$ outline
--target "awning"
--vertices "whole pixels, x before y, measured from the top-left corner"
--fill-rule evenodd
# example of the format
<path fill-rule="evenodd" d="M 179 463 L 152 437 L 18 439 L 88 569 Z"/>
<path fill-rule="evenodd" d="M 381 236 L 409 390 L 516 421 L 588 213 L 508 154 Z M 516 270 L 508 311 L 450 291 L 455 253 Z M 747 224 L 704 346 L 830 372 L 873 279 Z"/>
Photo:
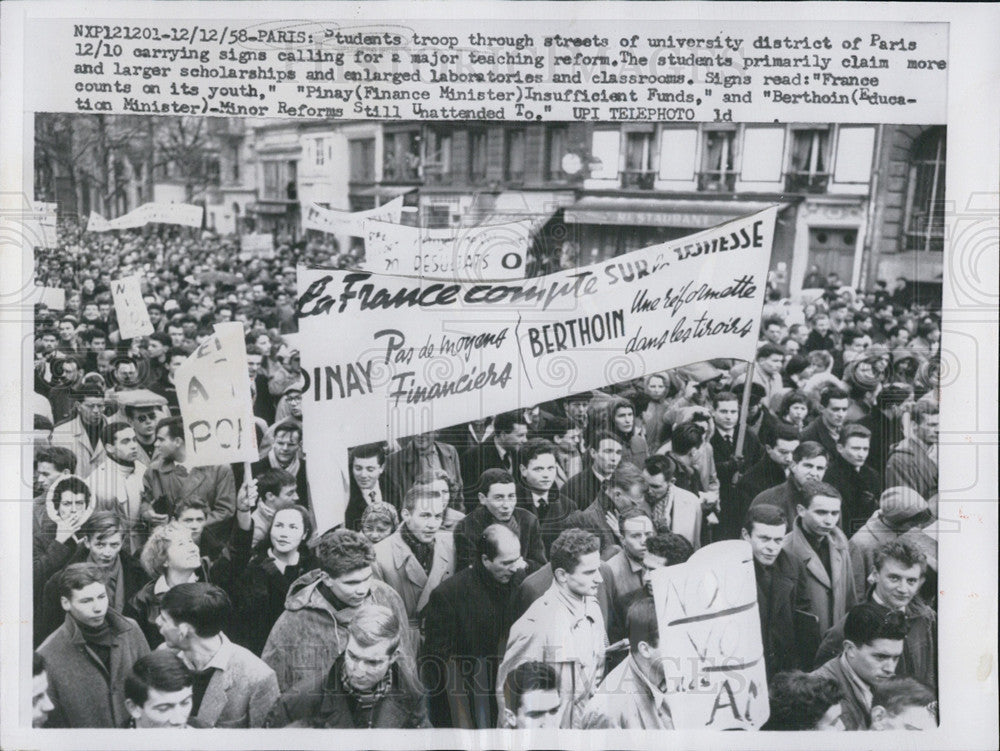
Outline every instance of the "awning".
<path fill-rule="evenodd" d="M 390 200 L 418 189 L 416 186 L 372 186 L 361 190 L 352 191 L 352 195 L 367 197 L 376 197 L 383 200 Z"/>
<path fill-rule="evenodd" d="M 298 207 L 298 202 L 292 201 L 273 201 L 269 202 L 259 201 L 248 206 L 248 210 L 258 214 L 273 215 L 284 215 Z"/>
<path fill-rule="evenodd" d="M 573 203 L 573 193 L 566 192 L 541 191 L 537 192 L 515 191 L 507 191 L 498 194 L 492 206 L 484 212 L 484 217 L 476 223 L 480 226 L 528 220 L 532 223 L 532 231 L 536 231 L 542 227 L 558 209 L 566 207 Z M 471 213 L 475 214 L 478 208 L 474 206 Z"/>
<path fill-rule="evenodd" d="M 773 205 L 772 203 L 743 201 L 719 201 L 668 199 L 643 199 L 616 197 L 585 197 L 564 211 L 564 219 L 567 223 L 609 225 L 646 226 L 703 229 L 712 227 L 733 219 L 763 210 Z"/>

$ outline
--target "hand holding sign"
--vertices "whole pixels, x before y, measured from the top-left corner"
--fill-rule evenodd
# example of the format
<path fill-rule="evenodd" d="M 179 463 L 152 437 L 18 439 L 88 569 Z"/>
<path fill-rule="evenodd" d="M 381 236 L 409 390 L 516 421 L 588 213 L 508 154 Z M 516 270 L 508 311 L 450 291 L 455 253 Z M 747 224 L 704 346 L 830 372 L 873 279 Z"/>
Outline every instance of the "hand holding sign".
<path fill-rule="evenodd" d="M 121 339 L 125 340 L 152 334 L 154 331 L 141 290 L 141 284 L 138 275 L 133 275 L 116 280 L 111 283 L 112 292 L 119 328 Z"/>
<path fill-rule="evenodd" d="M 242 323 L 216 324 L 214 334 L 203 342 L 178 369 L 175 378 L 179 403 L 185 426 L 186 464 L 191 467 L 257 460 L 258 456 L 252 408 L 249 376 Z"/>

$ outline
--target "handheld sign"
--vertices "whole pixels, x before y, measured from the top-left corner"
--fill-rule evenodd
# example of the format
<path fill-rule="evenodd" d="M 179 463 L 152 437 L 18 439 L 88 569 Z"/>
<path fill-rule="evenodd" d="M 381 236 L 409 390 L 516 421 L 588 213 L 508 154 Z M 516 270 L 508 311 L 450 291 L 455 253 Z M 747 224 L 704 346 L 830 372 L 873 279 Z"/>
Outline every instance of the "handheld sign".
<path fill-rule="evenodd" d="M 91 212 L 87 227 L 87 232 L 101 232 L 113 230 L 138 228 L 150 223 L 172 224 L 197 228 L 201 227 L 204 208 L 194 204 L 152 202 L 144 204 L 121 216 L 111 220 L 107 220 L 95 212 Z"/>
<path fill-rule="evenodd" d="M 754 359 L 777 208 L 769 209 L 678 240 L 638 250 L 606 262 L 532 278 L 498 282 L 437 280 L 354 271 L 299 269 L 297 310 L 305 388 L 303 395 L 304 449 L 309 456 L 336 456 L 335 451 L 370 442 L 391 440 L 480 418 L 486 413 L 512 410 L 699 361 L 721 358 Z M 308 464 L 310 487 L 333 488 L 340 477 L 335 463 L 316 461 Z M 317 523 L 343 521 L 344 506 L 339 503 L 330 518 Z"/>
<path fill-rule="evenodd" d="M 214 334 L 200 345 L 178 369 L 175 377 L 178 399 L 185 427 L 186 464 L 192 467 L 258 460 L 258 454 L 252 409 L 252 402 L 243 327 L 240 322 L 216 324 Z"/>
<path fill-rule="evenodd" d="M 112 281 L 111 287 L 121 339 L 125 340 L 152 334 L 154 331 L 145 302 L 142 297 L 140 280 L 137 274 Z"/>
<path fill-rule="evenodd" d="M 747 730 L 759 728 L 769 717 L 768 690 L 763 652 L 752 549 L 746 541 L 729 540 L 709 545 L 699 550 L 685 563 L 656 570 L 650 574 L 658 622 L 660 651 L 669 657 L 665 664 L 668 700 L 674 725 L 677 729 Z"/>

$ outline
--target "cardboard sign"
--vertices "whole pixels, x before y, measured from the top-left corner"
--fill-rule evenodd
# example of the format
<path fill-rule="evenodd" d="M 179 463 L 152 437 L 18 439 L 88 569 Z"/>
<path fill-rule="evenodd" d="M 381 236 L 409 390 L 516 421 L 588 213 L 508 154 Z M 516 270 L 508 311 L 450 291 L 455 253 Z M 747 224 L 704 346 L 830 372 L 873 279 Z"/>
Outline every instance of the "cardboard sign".
<path fill-rule="evenodd" d="M 215 334 L 204 341 L 178 369 L 174 379 L 185 430 L 186 464 L 191 467 L 257 460 L 258 456 L 243 326 L 238 322 L 215 324 Z"/>
<path fill-rule="evenodd" d="M 87 227 L 87 232 L 101 232 L 113 230 L 138 228 L 150 223 L 173 224 L 198 228 L 202 226 L 203 207 L 191 204 L 158 202 L 143 204 L 132 211 L 115 219 L 109 220 L 91 211 Z"/>
<path fill-rule="evenodd" d="M 61 311 L 65 309 L 65 289 L 56 287 L 35 287 L 37 298 L 35 302 L 46 305 L 48 309 Z"/>
<path fill-rule="evenodd" d="M 121 339 L 125 340 L 152 334 L 154 330 L 141 290 L 141 283 L 137 274 L 112 281 L 111 287 Z"/>
<path fill-rule="evenodd" d="M 629 253 L 607 262 L 531 279 L 493 283 L 444 281 L 346 271 L 298 269 L 298 316 L 302 363 L 308 383 L 303 398 L 305 447 L 307 454 L 330 457 L 333 448 L 394 439 L 554 399 L 690 363 L 717 358 L 754 358 L 776 213 L 772 208 L 701 233 Z M 331 489 L 339 470 L 335 461 L 309 462 L 310 486 Z M 342 520 L 346 497 L 322 524 Z"/>
<path fill-rule="evenodd" d="M 675 729 L 752 730 L 760 727 L 769 717 L 768 690 L 763 652 L 752 549 L 746 541 L 730 540 L 712 544 L 698 550 L 686 563 L 657 570 L 650 575 L 657 615 L 660 653 L 668 656 L 665 667 L 669 705 Z"/>
<path fill-rule="evenodd" d="M 401 218 L 404 198 L 400 196 L 376 208 L 358 212 L 350 212 L 328 209 L 314 204 L 308 205 L 303 214 L 303 227 L 306 231 L 310 229 L 336 235 L 348 235 L 362 238 L 366 236 L 365 222 L 376 221 L 398 224 Z"/>
<path fill-rule="evenodd" d="M 425 229 L 368 220 L 365 247 L 366 269 L 378 273 L 408 275 L 428 278 L 467 281 L 518 279 L 524 276 L 531 236 L 532 222 L 526 220 L 501 224 L 455 229 Z"/>

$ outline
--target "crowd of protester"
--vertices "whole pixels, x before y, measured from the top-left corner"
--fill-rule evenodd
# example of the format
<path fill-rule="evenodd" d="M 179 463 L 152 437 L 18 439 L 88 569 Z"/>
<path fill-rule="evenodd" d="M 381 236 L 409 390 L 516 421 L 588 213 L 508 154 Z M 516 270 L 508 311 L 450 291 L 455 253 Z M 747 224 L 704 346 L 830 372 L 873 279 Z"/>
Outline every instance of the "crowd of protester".
<path fill-rule="evenodd" d="M 93 235 L 63 223 L 59 249 L 37 252 L 36 284 L 65 290 L 64 308 L 35 310 L 33 553 L 34 613 L 33 717 L 44 727 L 501 727 L 673 728 L 682 709 L 670 699 L 676 665 L 660 644 L 650 572 L 684 562 L 700 547 L 720 540 L 745 539 L 752 547 L 771 713 L 765 729 L 920 729 L 936 723 L 936 543 L 939 323 L 934 312 L 881 285 L 863 294 L 822 277 L 813 296 L 798 302 L 769 293 L 754 362 L 706 361 L 396 441 L 354 447 L 349 458 L 350 493 L 342 526 L 316 534 L 314 508 L 338 500 L 307 482 L 306 463 L 330 459 L 302 453 L 302 373 L 295 341 L 295 264 L 331 262 L 327 247 L 283 245 L 268 259 L 240 257 L 237 240 L 168 227 Z M 218 322 L 243 322 L 260 457 L 250 465 L 188 467 L 174 378 L 177 368 Z M 155 332 L 121 342 L 108 281 L 142 273 L 144 297 Z"/>

